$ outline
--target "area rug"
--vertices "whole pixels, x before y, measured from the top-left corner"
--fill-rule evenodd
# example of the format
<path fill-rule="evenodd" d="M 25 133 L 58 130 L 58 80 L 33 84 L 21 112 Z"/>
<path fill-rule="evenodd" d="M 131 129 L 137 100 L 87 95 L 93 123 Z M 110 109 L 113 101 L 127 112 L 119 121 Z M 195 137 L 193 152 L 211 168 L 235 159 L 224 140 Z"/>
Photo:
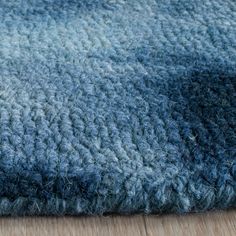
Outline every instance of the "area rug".
<path fill-rule="evenodd" d="M 214 209 L 223 209 L 236 206 L 236 0 L 231 0 L 0 0 L 0 215 L 54 215 L 105 214 L 114 213 L 129 214 L 133 213 L 196 212 Z"/>

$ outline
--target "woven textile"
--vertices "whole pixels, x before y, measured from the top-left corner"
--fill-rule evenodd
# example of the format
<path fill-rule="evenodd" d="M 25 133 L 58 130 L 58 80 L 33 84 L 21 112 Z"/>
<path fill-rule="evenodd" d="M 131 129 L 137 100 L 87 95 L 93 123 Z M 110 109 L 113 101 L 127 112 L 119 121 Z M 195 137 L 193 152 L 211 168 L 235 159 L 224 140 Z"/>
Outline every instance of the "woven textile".
<path fill-rule="evenodd" d="M 0 215 L 88 214 L 121 213 L 133 213 L 138 212 L 149 213 L 202 211 L 236 206 L 236 0 L 0 0 Z"/>

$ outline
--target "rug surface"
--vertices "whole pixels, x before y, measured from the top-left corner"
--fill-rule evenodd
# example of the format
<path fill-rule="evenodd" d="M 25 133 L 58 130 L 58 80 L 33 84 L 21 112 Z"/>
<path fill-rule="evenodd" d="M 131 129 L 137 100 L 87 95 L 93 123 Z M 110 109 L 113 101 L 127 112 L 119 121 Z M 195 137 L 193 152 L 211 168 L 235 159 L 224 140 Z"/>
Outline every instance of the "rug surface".
<path fill-rule="evenodd" d="M 128 213 L 143 212 L 147 213 L 204 211 L 210 209 L 236 207 L 236 0 L 230 0 L 0 0 L 0 215 L 45 214 L 81 214 Z"/>

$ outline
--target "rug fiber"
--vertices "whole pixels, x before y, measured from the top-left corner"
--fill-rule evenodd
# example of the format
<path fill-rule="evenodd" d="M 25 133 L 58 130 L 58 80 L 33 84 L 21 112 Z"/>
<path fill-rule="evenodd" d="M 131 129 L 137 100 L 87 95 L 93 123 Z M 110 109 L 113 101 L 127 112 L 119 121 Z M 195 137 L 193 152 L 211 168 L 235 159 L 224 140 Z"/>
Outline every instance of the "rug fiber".
<path fill-rule="evenodd" d="M 42 215 L 126 213 L 196 212 L 214 209 L 222 209 L 236 206 L 236 0 L 231 0 L 0 0 L 0 215 Z"/>

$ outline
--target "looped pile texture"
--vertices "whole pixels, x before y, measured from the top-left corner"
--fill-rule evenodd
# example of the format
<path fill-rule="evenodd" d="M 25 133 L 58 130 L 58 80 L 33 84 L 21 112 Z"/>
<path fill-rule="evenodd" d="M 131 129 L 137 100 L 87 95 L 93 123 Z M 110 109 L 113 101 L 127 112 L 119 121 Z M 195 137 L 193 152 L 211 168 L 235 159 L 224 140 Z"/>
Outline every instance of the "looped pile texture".
<path fill-rule="evenodd" d="M 0 215 L 84 214 L 125 213 L 143 212 L 148 213 L 202 211 L 236 206 L 236 0 L 0 0 Z"/>

